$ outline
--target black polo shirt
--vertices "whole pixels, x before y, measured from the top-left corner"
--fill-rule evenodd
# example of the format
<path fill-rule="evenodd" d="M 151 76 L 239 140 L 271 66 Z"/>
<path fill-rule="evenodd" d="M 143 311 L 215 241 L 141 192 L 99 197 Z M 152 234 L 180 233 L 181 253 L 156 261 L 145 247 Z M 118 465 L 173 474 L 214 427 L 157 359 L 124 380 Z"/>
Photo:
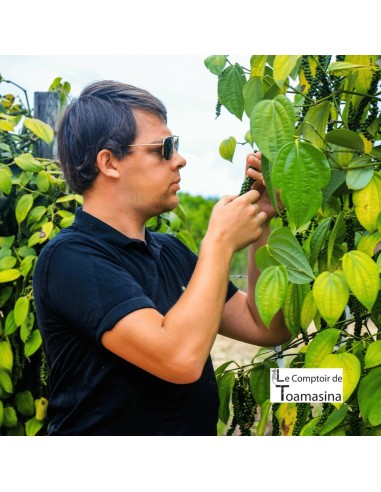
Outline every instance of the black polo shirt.
<path fill-rule="evenodd" d="M 189 282 L 198 257 L 174 236 L 146 231 L 146 241 L 131 239 L 79 208 L 73 225 L 63 230 L 45 246 L 40 254 L 33 276 L 34 296 L 37 318 L 50 368 L 48 417 L 50 421 L 48 431 L 49 435 L 215 435 L 219 400 L 212 363 L 209 356 L 199 381 L 189 384 L 176 384 L 165 381 L 143 370 L 108 351 L 101 344 L 102 334 L 113 327 L 121 318 L 138 309 L 155 308 L 164 316 L 179 298 Z M 238 290 L 229 282 L 227 300 Z"/>

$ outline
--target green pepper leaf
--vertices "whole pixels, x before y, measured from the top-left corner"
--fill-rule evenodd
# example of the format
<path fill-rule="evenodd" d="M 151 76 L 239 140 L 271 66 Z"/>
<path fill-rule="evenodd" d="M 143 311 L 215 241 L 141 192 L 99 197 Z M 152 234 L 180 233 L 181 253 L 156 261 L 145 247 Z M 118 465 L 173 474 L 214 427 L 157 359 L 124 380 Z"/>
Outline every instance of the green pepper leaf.
<path fill-rule="evenodd" d="M 328 101 L 324 101 L 316 105 L 311 105 L 307 112 L 303 123 L 302 130 L 303 138 L 310 143 L 315 145 L 320 148 L 322 148 L 326 146 L 324 138 L 327 125 L 331 109 L 331 103 Z"/>
<path fill-rule="evenodd" d="M 355 159 L 350 162 L 347 168 L 346 179 L 346 183 L 348 188 L 354 190 L 359 190 L 365 187 L 370 181 L 373 177 L 374 173 L 373 165 L 369 156 L 362 156 Z"/>
<path fill-rule="evenodd" d="M 249 118 L 253 109 L 263 98 L 263 81 L 262 77 L 255 76 L 250 78 L 243 87 L 244 107 L 245 113 Z"/>
<path fill-rule="evenodd" d="M 276 259 L 275 260 L 286 267 L 290 282 L 298 284 L 308 283 L 315 279 L 313 272 L 305 256 L 305 253 L 297 240 L 289 229 L 285 227 L 281 227 L 274 230 L 270 235 L 268 241 L 269 254 Z"/>
<path fill-rule="evenodd" d="M 362 417 L 366 425 L 369 424 L 373 426 L 381 425 L 381 367 L 372 370 L 360 381 L 358 392 L 358 401 Z"/>
<path fill-rule="evenodd" d="M 355 150 L 355 151 L 364 152 L 364 143 L 360 135 L 356 132 L 342 128 L 340 129 L 333 130 L 324 135 L 327 142 L 343 147 Z"/>
<path fill-rule="evenodd" d="M 227 59 L 227 55 L 212 55 L 205 58 L 204 63 L 206 67 L 209 71 L 215 75 L 220 75 L 222 72 L 226 64 Z"/>
<path fill-rule="evenodd" d="M 343 270 L 346 281 L 356 298 L 369 310 L 371 310 L 377 297 L 380 286 L 380 279 L 377 265 L 367 254 L 356 250 L 354 250 L 347 253 L 343 256 L 342 263 Z"/>
<path fill-rule="evenodd" d="M 282 265 L 277 266 L 270 266 L 263 271 L 258 279 L 255 291 L 255 300 L 260 316 L 267 328 L 269 328 L 272 320 L 275 315 L 281 308 L 284 302 L 287 292 L 288 277 L 286 268 Z"/>
<path fill-rule="evenodd" d="M 331 272 L 325 271 L 318 276 L 313 285 L 313 295 L 320 314 L 327 322 L 330 327 L 334 326 L 342 314 L 348 302 L 350 292 L 343 273 L 342 271 L 337 271 Z"/>
<path fill-rule="evenodd" d="M 295 337 L 298 335 L 302 327 L 301 322 L 301 314 L 303 302 L 306 296 L 310 292 L 310 288 L 308 284 L 294 284 L 290 283 L 287 290 L 287 294 L 282 309 L 286 325 L 290 333 Z"/>
<path fill-rule="evenodd" d="M 229 406 L 231 397 L 232 390 L 235 382 L 235 376 L 234 372 L 227 372 L 219 379 L 218 384 L 218 390 L 220 402 L 218 415 L 220 420 L 226 424 L 227 424 L 230 416 L 230 410 Z"/>
<path fill-rule="evenodd" d="M 29 311 L 29 307 L 30 303 L 28 298 L 24 296 L 18 298 L 15 304 L 14 309 L 14 319 L 17 327 L 21 326 L 22 324 L 26 319 Z"/>
<path fill-rule="evenodd" d="M 273 77 L 276 84 L 280 87 L 282 87 L 295 67 L 297 63 L 301 56 L 302 55 L 276 55 L 274 59 L 273 68 Z"/>
<path fill-rule="evenodd" d="M 236 139 L 232 136 L 230 136 L 230 137 L 222 141 L 219 148 L 219 152 L 222 158 L 231 162 L 233 162 L 233 157 L 235 152 L 236 146 Z"/>
<path fill-rule="evenodd" d="M 32 331 L 31 335 L 25 343 L 24 348 L 24 354 L 27 358 L 28 357 L 32 356 L 41 346 L 42 345 L 42 341 L 41 336 L 39 330 L 38 331 L 37 329 Z"/>
<path fill-rule="evenodd" d="M 16 219 L 19 224 L 26 218 L 33 204 L 33 195 L 31 194 L 23 194 L 17 203 L 16 207 L 15 212 Z"/>
<path fill-rule="evenodd" d="M 326 356 L 320 364 L 320 368 L 343 368 L 343 403 L 335 402 L 331 403 L 337 408 L 340 408 L 344 402 L 346 402 L 356 388 L 361 376 L 361 365 L 359 359 L 355 355 L 346 352 L 342 353 L 337 353 Z"/>
<path fill-rule="evenodd" d="M 12 181 L 11 176 L 6 169 L 0 169 L 0 189 L 4 194 L 9 195 L 12 189 Z"/>
<path fill-rule="evenodd" d="M 276 361 L 266 360 L 262 363 L 258 364 L 254 366 L 250 373 L 249 383 L 251 392 L 254 398 L 258 405 L 262 406 L 264 402 L 270 398 L 270 372 L 271 368 L 278 368 Z"/>
<path fill-rule="evenodd" d="M 381 364 L 381 340 L 377 340 L 377 341 L 371 343 L 368 347 L 365 354 L 365 360 L 364 358 L 365 363 L 364 368 L 367 369 L 377 366 Z"/>
<path fill-rule="evenodd" d="M 285 95 L 279 95 L 272 99 L 267 99 L 257 103 L 252 111 L 250 118 L 250 132 L 254 140 L 264 156 L 270 161 L 273 162 L 278 152 L 284 145 L 293 141 L 295 116 L 293 107 L 291 102 Z"/>
<path fill-rule="evenodd" d="M 320 367 L 320 364 L 327 355 L 331 354 L 339 338 L 340 334 L 340 330 L 332 328 L 327 328 L 322 331 L 318 333 L 308 345 L 307 350 L 305 356 L 305 368 L 316 368 Z"/>
<path fill-rule="evenodd" d="M 281 199 L 287 210 L 290 217 L 297 227 L 307 223 L 317 212 L 322 203 L 322 189 L 328 184 L 330 177 L 330 166 L 323 152 L 317 147 L 311 144 L 304 142 L 297 141 L 284 145 L 277 153 L 272 171 L 272 176 L 273 184 L 281 190 Z"/>
<path fill-rule="evenodd" d="M 244 112 L 244 106 L 243 87 L 246 81 L 245 75 L 241 66 L 236 63 L 235 65 L 227 66 L 219 76 L 218 81 L 218 96 L 221 103 L 225 106 L 227 110 L 241 120 Z"/>
<path fill-rule="evenodd" d="M 24 126 L 27 128 L 38 137 L 48 144 L 52 142 L 54 138 L 54 132 L 50 125 L 36 118 L 32 118 L 26 117 L 24 120 Z"/>

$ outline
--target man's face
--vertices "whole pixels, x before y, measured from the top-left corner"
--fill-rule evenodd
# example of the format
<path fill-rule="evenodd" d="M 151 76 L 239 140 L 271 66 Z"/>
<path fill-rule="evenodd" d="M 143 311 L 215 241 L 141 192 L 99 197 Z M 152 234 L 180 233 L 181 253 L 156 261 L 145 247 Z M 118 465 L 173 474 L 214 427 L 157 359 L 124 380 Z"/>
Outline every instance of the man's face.
<path fill-rule="evenodd" d="M 165 160 L 162 156 L 162 142 L 165 137 L 172 135 L 168 127 L 155 115 L 142 111 L 136 111 L 135 116 L 137 124 L 137 135 L 133 144 L 149 144 L 154 143 L 158 145 L 141 146 L 137 145 L 130 148 L 133 153 L 123 158 L 122 188 L 121 192 L 125 194 L 128 207 L 131 207 L 143 216 L 145 220 L 161 213 L 174 209 L 178 204 L 178 198 L 176 194 L 179 189 L 180 171 L 186 164 L 185 159 L 175 150 L 171 160 Z"/>

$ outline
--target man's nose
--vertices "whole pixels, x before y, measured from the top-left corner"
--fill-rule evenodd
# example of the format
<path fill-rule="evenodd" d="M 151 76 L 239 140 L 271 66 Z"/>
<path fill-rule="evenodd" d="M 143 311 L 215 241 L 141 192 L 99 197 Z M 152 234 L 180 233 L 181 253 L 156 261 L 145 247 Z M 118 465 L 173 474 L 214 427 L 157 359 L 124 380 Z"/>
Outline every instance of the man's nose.
<path fill-rule="evenodd" d="M 175 152 L 172 158 L 172 165 L 175 169 L 179 168 L 183 168 L 186 164 L 186 160 L 181 154 L 176 151 Z"/>

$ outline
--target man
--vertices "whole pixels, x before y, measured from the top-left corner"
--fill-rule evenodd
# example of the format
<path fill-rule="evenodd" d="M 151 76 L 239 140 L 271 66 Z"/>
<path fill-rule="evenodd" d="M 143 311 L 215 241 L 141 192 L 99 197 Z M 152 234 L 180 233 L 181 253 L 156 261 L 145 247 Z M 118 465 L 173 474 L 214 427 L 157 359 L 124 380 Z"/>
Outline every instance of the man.
<path fill-rule="evenodd" d="M 177 207 L 181 169 L 187 164 L 178 151 L 178 137 L 172 135 L 166 124 L 166 110 L 162 103 L 146 91 L 114 81 L 104 81 L 91 84 L 66 108 L 58 134 L 59 157 L 66 181 L 75 192 L 83 194 L 83 208 L 77 209 L 73 225 L 61 231 L 41 252 L 34 274 L 34 292 L 37 316 L 50 368 L 49 435 L 215 435 L 219 400 L 212 363 L 209 354 L 217 333 L 242 341 L 263 346 L 276 346 L 290 337 L 279 312 L 269 331 L 259 318 L 254 301 L 254 287 L 259 273 L 253 262 L 255 249 L 267 242 L 269 219 L 275 214 L 265 193 L 252 190 L 240 197 L 224 197 L 214 207 L 198 258 L 173 236 L 146 231 L 145 224 L 149 218 Z M 247 295 L 228 282 L 229 267 L 233 252 L 250 245 L 249 286 Z M 259 169 L 247 173 L 263 183 L 259 159 L 251 154 L 247 161 Z"/>

